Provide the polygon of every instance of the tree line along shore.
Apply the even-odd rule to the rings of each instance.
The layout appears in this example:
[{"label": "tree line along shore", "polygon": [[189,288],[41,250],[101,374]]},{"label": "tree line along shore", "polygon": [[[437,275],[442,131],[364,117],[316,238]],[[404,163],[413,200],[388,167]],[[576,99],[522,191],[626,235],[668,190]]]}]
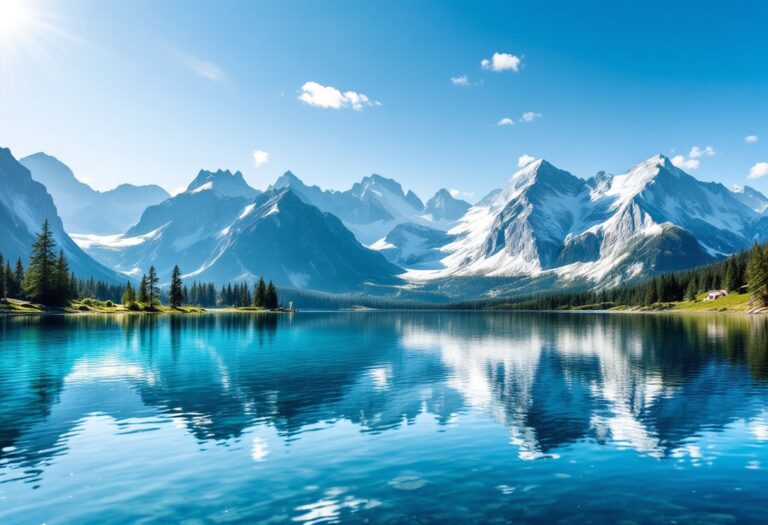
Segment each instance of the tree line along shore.
[{"label": "tree line along shore", "polygon": [[[345,308],[387,309],[506,310],[579,310],[744,312],[755,313],[768,310],[768,244],[756,243],[753,247],[712,264],[655,276],[638,284],[586,291],[549,291],[495,299],[483,299],[445,304],[418,303],[388,298],[359,296],[336,296],[296,290],[286,290],[290,301],[298,299],[312,307],[332,309]],[[56,254],[54,241],[46,220],[31,250],[29,266],[25,270],[20,257],[13,266],[0,255],[0,313],[83,312],[169,312],[190,313],[203,312],[207,309],[233,309],[241,311],[287,311],[280,304],[276,287],[262,278],[253,288],[246,283],[227,284],[218,288],[212,283],[201,282],[183,283],[179,266],[174,267],[168,288],[161,288],[155,268],[151,266],[136,287],[129,281],[124,285],[116,285],[90,279],[80,279],[70,272],[63,252]],[[719,296],[714,300],[707,300],[713,291]]]},{"label": "tree line along shore", "polygon": [[142,277],[136,287],[128,280],[125,285],[117,285],[91,279],[81,279],[70,272],[68,263],[63,251],[56,252],[56,244],[46,219],[31,249],[29,260],[26,269],[20,257],[13,265],[0,254],[0,313],[84,313],[88,312],[109,313],[141,312],[148,313],[201,313],[211,308],[230,309],[241,311],[286,311],[280,304],[277,290],[272,281],[266,282],[262,277],[252,289],[247,283],[228,284],[217,290],[212,283],[193,282],[190,286],[183,282],[180,269],[177,264],[172,271],[171,280],[167,288],[161,288],[156,270],[153,265]]}]

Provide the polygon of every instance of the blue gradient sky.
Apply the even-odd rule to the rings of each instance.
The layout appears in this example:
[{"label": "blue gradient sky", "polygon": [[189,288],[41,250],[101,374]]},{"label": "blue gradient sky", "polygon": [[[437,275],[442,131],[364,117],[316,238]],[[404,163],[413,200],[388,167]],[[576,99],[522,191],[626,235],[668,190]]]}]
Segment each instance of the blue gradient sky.
[{"label": "blue gradient sky", "polygon": [[[39,22],[4,41],[0,74],[0,142],[20,157],[42,149],[69,164],[78,177],[103,190],[123,182],[158,183],[170,190],[186,185],[200,168],[241,169],[251,184],[262,189],[288,168],[308,183],[342,190],[372,171],[396,179],[426,198],[440,187],[459,189],[477,198],[503,183],[516,170],[520,155],[541,156],[583,178],[603,169],[617,173],[658,152],[700,162],[691,173],[702,179],[751,185],[768,192],[768,176],[747,182],[752,165],[768,161],[768,40],[765,35],[768,1],[526,2],[259,2],[28,0]],[[311,82],[364,94],[381,105],[335,109],[314,107],[297,100],[303,84]],[[518,71],[483,70],[481,60],[498,52],[522,58]],[[692,146],[715,148],[713,156],[688,157]],[[269,161],[257,168],[252,157],[254,149],[269,152]],[[453,85],[451,78],[467,75],[470,86]],[[542,115],[531,122],[519,122],[526,111]],[[514,126],[496,126],[503,117],[515,120]]]}]

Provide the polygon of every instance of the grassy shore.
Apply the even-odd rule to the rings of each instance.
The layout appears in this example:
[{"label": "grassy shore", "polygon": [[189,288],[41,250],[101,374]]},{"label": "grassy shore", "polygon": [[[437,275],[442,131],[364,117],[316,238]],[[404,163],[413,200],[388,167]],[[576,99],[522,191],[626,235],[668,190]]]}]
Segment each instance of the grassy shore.
[{"label": "grassy shore", "polygon": [[296,310],[290,310],[283,308],[272,309],[268,309],[261,307],[218,307],[216,308],[209,309],[209,311],[216,312],[232,312],[249,313],[247,312],[256,313],[294,313]]},{"label": "grassy shore", "polygon": [[636,311],[659,312],[714,312],[737,313],[745,313],[755,307],[750,302],[750,295],[746,293],[737,294],[730,294],[722,298],[712,301],[705,301],[706,294],[698,294],[695,301],[685,301],[658,303],[645,307],[639,307],[617,306],[609,309],[619,311]]},{"label": "grassy shore", "polygon": [[[280,308],[273,310],[257,307],[221,307],[205,309],[201,307],[191,306],[172,307],[163,305],[155,305],[151,308],[146,305],[132,305],[128,307],[122,304],[114,304],[109,301],[101,301],[90,299],[74,301],[67,307],[47,307],[16,299],[0,299],[0,314],[20,315],[31,314],[68,314],[72,315],[91,314],[193,314],[231,312],[240,313],[289,313],[293,311]],[[561,310],[590,311],[642,312],[662,312],[745,313],[754,309],[749,294],[732,294],[714,301],[705,301],[706,294],[699,294],[695,301],[661,302],[649,306],[637,307],[605,303],[561,308]],[[350,307],[347,311],[368,311],[373,309],[365,307]],[[768,314],[768,308],[764,308],[761,313]]]},{"label": "grassy shore", "polygon": [[15,315],[44,314],[69,315],[96,314],[195,314],[223,312],[281,313],[290,311],[283,309],[270,310],[257,307],[230,307],[209,309],[193,306],[172,307],[163,305],[155,305],[151,307],[135,304],[128,307],[122,304],[117,304],[110,301],[101,301],[90,299],[71,302],[67,307],[46,307],[26,301],[11,299],[0,300],[0,315],[5,314]]}]

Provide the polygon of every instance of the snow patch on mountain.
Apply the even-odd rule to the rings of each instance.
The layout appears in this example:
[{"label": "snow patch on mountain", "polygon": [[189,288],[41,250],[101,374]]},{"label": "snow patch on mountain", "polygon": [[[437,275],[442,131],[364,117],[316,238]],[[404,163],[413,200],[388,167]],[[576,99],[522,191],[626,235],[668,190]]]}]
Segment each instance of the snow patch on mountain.
[{"label": "snow patch on mountain", "polygon": [[246,206],[243,210],[243,212],[239,215],[238,220],[242,220],[252,212],[256,204],[252,203]]},{"label": "snow patch on mountain", "polygon": [[202,191],[211,190],[213,189],[213,182],[209,181],[191,190],[191,193],[198,193]]},{"label": "snow patch on mountain", "polygon": [[76,242],[79,247],[85,250],[96,248],[112,249],[115,250],[139,245],[149,240],[155,239],[159,237],[168,224],[142,235],[130,236],[124,234],[114,235],[71,234],[72,239]]}]

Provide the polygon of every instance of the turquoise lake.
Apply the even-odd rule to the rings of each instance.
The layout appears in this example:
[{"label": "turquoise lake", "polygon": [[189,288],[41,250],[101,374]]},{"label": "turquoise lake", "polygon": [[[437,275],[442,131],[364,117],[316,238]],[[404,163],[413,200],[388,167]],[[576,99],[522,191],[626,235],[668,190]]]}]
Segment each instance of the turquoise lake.
[{"label": "turquoise lake", "polygon": [[292,315],[213,314],[197,316],[0,317],[0,524],[240,523],[765,523],[768,503],[768,317],[542,313],[420,312],[303,313]]}]

